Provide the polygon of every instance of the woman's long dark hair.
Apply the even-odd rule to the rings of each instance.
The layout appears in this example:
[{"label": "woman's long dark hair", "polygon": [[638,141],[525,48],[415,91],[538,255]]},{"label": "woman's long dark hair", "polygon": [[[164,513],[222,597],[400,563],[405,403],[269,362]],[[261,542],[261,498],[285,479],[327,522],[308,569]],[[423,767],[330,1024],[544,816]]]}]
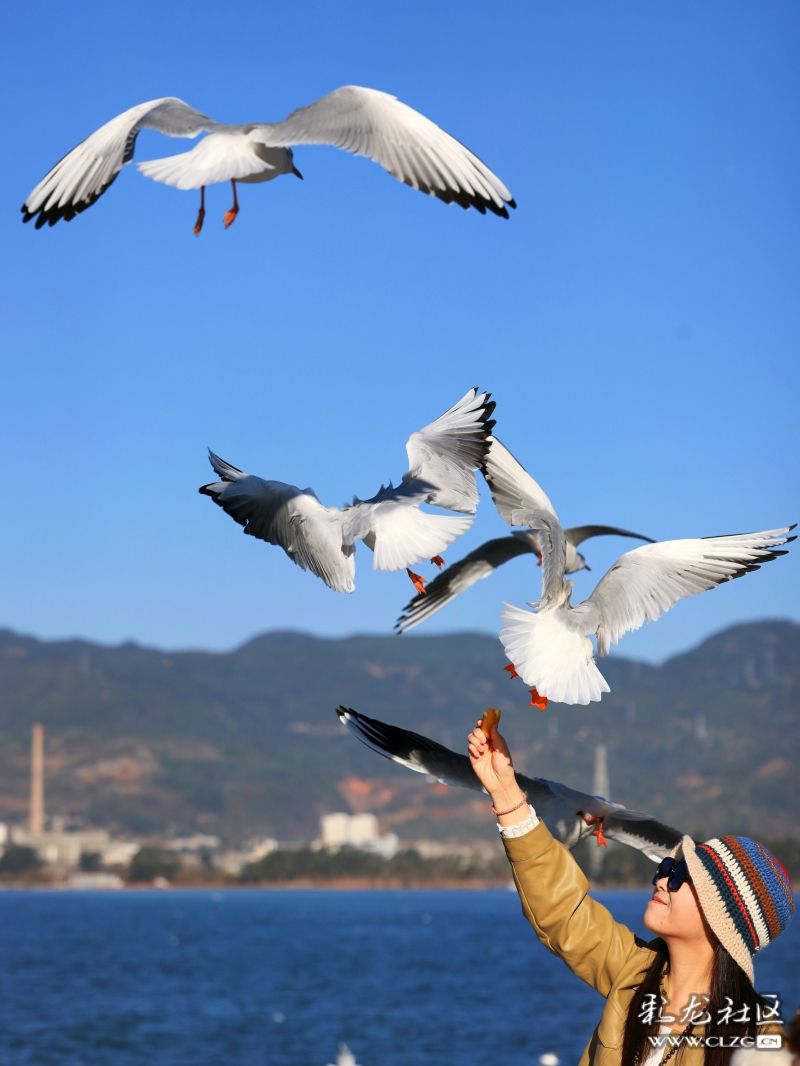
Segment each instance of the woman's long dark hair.
[{"label": "woman's long dark hair", "polygon": [[[757,993],[748,977],[718,940],[714,938],[709,1002],[706,1008],[712,1020],[700,1030],[706,1037],[756,1036],[757,1007],[768,1003]],[[624,1031],[622,1066],[633,1066],[637,1062],[643,1062],[652,1048],[648,1038],[657,1034],[660,1024],[656,1016],[649,1025],[644,1025],[641,1019],[647,995],[655,994],[655,1003],[661,1004],[660,991],[661,978],[668,960],[666,946],[662,945],[656,951],[652,962],[630,1003]],[[729,1047],[711,1047],[705,1045],[704,1066],[728,1066],[734,1049]],[[726,996],[733,1003],[733,1012],[739,1012],[746,1006],[747,1022],[732,1021],[720,1024],[719,1014],[727,1005]],[[679,1063],[682,1056],[681,1049],[673,1061]]]}]

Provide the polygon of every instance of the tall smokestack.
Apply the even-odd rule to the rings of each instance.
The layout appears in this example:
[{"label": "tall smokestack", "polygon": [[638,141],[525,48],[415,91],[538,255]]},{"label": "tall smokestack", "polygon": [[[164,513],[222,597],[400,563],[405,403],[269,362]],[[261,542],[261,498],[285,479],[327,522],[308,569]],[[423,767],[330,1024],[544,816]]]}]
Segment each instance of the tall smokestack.
[{"label": "tall smokestack", "polygon": [[44,765],[43,744],[44,730],[41,724],[35,723],[32,730],[30,817],[30,833],[35,836],[42,834],[44,827]]},{"label": "tall smokestack", "polygon": [[594,765],[593,788],[594,794],[609,799],[610,787],[606,745],[600,744],[595,747],[594,758]]}]

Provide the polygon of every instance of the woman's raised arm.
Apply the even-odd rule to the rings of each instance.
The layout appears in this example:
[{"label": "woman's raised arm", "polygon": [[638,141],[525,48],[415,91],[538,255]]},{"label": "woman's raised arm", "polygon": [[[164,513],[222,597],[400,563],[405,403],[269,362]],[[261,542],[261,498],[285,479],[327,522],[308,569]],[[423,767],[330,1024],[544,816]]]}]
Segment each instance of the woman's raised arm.
[{"label": "woman's raised arm", "polygon": [[[569,851],[554,839],[543,822],[538,821],[530,831],[517,837],[502,835],[525,916],[544,945],[561,958],[576,975],[606,996],[623,970],[640,961],[643,972],[652,960],[652,951],[623,924],[616,922],[608,910],[588,895],[588,881]],[[487,735],[481,728],[482,718],[468,737],[468,752],[473,769],[490,797],[501,831],[520,824],[530,817],[530,808],[516,778],[508,745],[494,724]],[[640,952],[642,960],[633,960]]]}]

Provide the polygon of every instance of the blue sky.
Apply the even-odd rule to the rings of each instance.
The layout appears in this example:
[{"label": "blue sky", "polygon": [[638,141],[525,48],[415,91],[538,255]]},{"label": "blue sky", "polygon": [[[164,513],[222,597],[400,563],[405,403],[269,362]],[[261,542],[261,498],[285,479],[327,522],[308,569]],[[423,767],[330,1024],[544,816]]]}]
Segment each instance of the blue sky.
[{"label": "blue sky", "polygon": [[[362,548],[354,596],[337,595],[293,566],[280,551],[249,538],[195,489],[210,478],[206,446],[247,471],[313,488],[325,503],[340,504],[405,471],[404,439],[477,384],[497,399],[498,433],[548,491],[566,525],[608,521],[663,538],[769,529],[799,518],[796,426],[800,220],[797,206],[800,9],[795,3],[513,4],[487,18],[486,5],[262,4],[245,1],[228,10],[203,2],[115,6],[39,4],[34,27],[28,9],[18,4],[0,49],[6,101],[3,198],[4,495],[2,624],[39,636],[138,641],[165,647],[228,648],[263,630],[292,627],[327,635],[388,631],[412,590],[404,574],[374,574]],[[19,204],[59,156],[115,114],[150,97],[176,95],[221,121],[270,121],[347,82],[389,90],[468,144],[505,180],[520,206],[508,222],[447,206],[397,184],[375,165],[326,147],[297,150],[304,183],[289,178],[240,190],[241,214],[230,232],[221,228],[229,187],[209,189],[205,231],[192,237],[198,197],[150,182],[128,166],[106,196],[73,222],[38,232],[20,224]],[[659,661],[735,621],[798,616],[798,550],[756,574],[678,606],[660,622],[626,638],[620,653]],[[416,632],[499,631],[500,604],[536,598],[538,573],[517,561]],[[452,560],[504,529],[486,494],[476,524],[447,556]],[[585,545],[596,578],[630,544],[597,540]],[[157,158],[190,146],[143,133],[136,159]],[[575,591],[587,596],[594,579],[581,574]]]}]

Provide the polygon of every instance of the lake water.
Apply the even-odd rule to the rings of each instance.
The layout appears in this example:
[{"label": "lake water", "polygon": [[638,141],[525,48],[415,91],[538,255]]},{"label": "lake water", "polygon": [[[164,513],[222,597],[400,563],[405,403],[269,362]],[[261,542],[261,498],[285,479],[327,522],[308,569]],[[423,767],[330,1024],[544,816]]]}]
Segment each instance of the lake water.
[{"label": "lake water", "polygon": [[[362,1066],[534,1066],[543,1052],[555,1052],[563,1064],[575,1063],[600,1014],[603,1001],[542,947],[522,917],[517,895],[510,891],[167,891],[129,892],[0,892],[0,1064],[193,1066],[264,1063],[279,1066],[323,1066],[335,1062],[338,1044],[346,1042]],[[757,966],[759,991],[780,993],[787,1019],[800,1003],[800,919],[764,953]],[[597,892],[618,919],[640,932],[646,892]]]}]

